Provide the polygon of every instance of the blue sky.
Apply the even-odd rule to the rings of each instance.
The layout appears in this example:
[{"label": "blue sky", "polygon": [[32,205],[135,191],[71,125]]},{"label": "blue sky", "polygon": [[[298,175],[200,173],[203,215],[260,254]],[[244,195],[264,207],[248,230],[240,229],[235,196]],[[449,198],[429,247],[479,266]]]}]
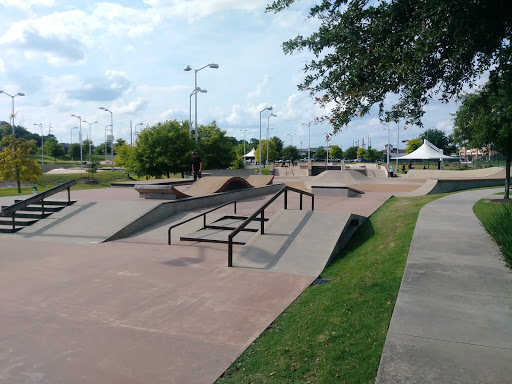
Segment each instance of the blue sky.
[{"label": "blue sky", "polygon": [[[194,71],[183,71],[187,64],[196,70],[210,63],[220,64],[218,69],[206,68],[198,72],[198,86],[208,91],[198,95],[198,124],[207,124],[214,120],[230,135],[242,139],[246,129],[246,139],[259,138],[260,111],[270,105],[277,117],[268,118],[270,111],[262,112],[262,137],[265,138],[267,125],[271,128],[270,135],[280,137],[285,143],[308,148],[308,128],[303,125],[324,113],[306,93],[296,90],[304,75],[302,68],[311,57],[309,51],[285,56],[281,48],[281,43],[300,34],[308,34],[318,27],[318,21],[306,19],[313,0],[303,0],[277,15],[264,13],[268,0],[131,0],[119,2],[36,0],[0,0],[2,27],[0,33],[0,89],[10,94],[22,92],[27,96],[15,98],[15,122],[38,134],[40,122],[47,135],[50,126],[60,142],[70,142],[72,129],[79,125],[79,120],[69,115],[78,115],[92,124],[91,135],[95,146],[105,141],[105,127],[110,124],[110,113],[98,109],[103,106],[113,112],[115,138],[122,138],[130,142],[130,124],[143,123],[143,127],[167,120],[188,120],[190,95],[194,88]],[[374,114],[354,121],[330,141],[346,149],[356,140],[367,142],[369,135],[373,148],[382,149],[387,142],[387,132]],[[452,131],[452,117],[457,105],[436,103],[426,107],[425,127],[441,129],[448,134]],[[325,145],[323,131],[332,132],[331,127],[325,125],[311,125],[311,146]],[[0,94],[0,120],[10,121],[11,98]],[[411,126],[405,131],[400,125],[400,141],[417,137],[423,129]],[[398,127],[391,125],[391,142],[396,144]],[[83,139],[87,138],[90,125],[82,123]],[[78,136],[74,129],[72,142],[77,142]]]}]

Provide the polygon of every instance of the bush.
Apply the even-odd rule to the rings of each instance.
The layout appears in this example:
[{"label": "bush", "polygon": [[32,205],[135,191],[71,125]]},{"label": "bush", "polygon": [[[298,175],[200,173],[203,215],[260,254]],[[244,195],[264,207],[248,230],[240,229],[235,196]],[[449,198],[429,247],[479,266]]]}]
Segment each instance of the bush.
[{"label": "bush", "polygon": [[485,213],[477,215],[486,230],[489,234],[496,242],[499,247],[508,266],[512,268],[512,236],[509,235],[512,233],[512,203],[509,201],[503,201],[496,204],[491,204],[489,203],[485,204]]}]

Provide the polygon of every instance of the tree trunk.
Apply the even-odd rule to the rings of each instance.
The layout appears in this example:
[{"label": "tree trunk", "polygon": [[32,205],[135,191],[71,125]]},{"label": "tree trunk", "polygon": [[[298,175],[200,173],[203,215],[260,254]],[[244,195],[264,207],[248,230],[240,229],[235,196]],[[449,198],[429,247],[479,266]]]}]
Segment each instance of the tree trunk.
[{"label": "tree trunk", "polygon": [[505,184],[504,199],[508,200],[509,199],[510,183],[510,170],[512,157],[510,156],[509,155],[506,159],[506,166],[505,170],[506,170]]}]

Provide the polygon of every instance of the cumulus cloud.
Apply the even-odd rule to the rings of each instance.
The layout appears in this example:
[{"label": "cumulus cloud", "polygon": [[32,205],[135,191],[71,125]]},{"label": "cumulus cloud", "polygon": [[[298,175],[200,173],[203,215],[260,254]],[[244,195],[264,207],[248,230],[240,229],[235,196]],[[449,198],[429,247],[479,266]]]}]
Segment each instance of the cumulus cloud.
[{"label": "cumulus cloud", "polygon": [[140,112],[146,109],[148,103],[141,98],[137,98],[137,100],[129,102],[127,105],[124,105],[118,108],[119,112],[124,113],[131,113]]},{"label": "cumulus cloud", "polygon": [[130,86],[131,82],[124,73],[116,71],[107,71],[105,78],[98,78],[89,80],[78,89],[68,90],[66,93],[69,98],[82,101],[113,101],[120,97]]}]

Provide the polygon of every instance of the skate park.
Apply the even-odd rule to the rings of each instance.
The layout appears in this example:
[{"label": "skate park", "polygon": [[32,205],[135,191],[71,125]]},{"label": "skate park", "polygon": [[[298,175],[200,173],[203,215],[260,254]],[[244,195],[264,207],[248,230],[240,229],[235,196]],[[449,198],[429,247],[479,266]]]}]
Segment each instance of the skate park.
[{"label": "skate park", "polygon": [[[13,234],[2,234],[2,329],[6,330],[2,350],[6,360],[1,378],[8,383],[29,375],[39,382],[122,382],[213,383],[235,359],[306,288],[313,283],[328,262],[367,218],[392,196],[438,193],[439,188],[458,190],[504,184],[504,168],[467,171],[416,171],[391,179],[380,169],[368,166],[335,171],[326,171],[317,176],[307,176],[298,168],[284,174],[278,171],[269,185],[268,178],[240,190],[219,190],[220,179],[204,177],[204,195],[196,188],[195,196],[169,201],[165,198],[143,198],[134,186],[71,192],[72,205]],[[232,268],[228,267],[226,232],[233,231],[233,215],[250,217],[286,186],[290,189],[280,194],[264,211],[264,220],[251,222],[239,243],[233,244]],[[390,327],[392,335],[386,345],[378,382],[391,382],[398,363],[390,348],[397,348],[396,338],[405,346],[401,329],[408,320],[394,318]],[[496,359],[495,367],[508,356],[491,353],[493,345],[486,345],[486,357]],[[203,219],[210,224],[225,219],[227,230],[215,225],[203,232]],[[510,332],[495,346],[510,352]],[[236,199],[236,214],[232,203],[211,212],[207,211]],[[1,198],[2,207],[11,205],[15,198]],[[185,193],[192,185],[176,185],[175,189]],[[169,226],[190,220],[174,229],[169,240]],[[63,190],[49,199],[67,199]],[[510,281],[501,275],[505,288],[512,292]],[[332,193],[348,189],[355,193],[351,196]],[[409,296],[414,288],[405,274]],[[511,328],[497,322],[508,333]],[[493,194],[487,190],[477,197]],[[310,194],[316,188],[314,198],[299,191]],[[510,301],[510,296],[502,296],[501,300]],[[471,344],[473,340],[466,338],[462,342]],[[408,265],[407,271],[414,272],[414,267]],[[404,305],[399,297],[396,306]]]}]

